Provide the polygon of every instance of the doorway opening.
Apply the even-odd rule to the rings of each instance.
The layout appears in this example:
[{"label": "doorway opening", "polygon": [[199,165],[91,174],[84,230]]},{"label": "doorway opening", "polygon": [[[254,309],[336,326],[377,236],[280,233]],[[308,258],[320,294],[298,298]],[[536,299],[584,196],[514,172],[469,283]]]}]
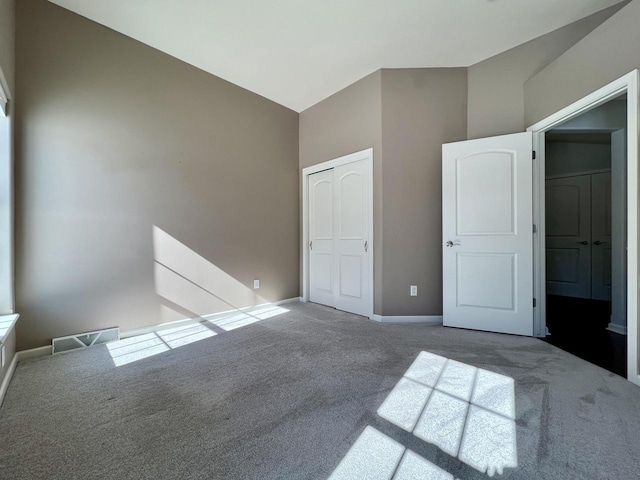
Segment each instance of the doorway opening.
[{"label": "doorway opening", "polygon": [[626,378],[627,288],[626,222],[627,214],[626,188],[627,184],[626,132],[627,125],[627,98],[624,94],[545,132],[545,200],[546,332],[545,341]]},{"label": "doorway opening", "polygon": [[[544,337],[551,332],[551,341],[559,341],[563,319],[574,317],[575,328],[564,328],[565,336],[573,340],[573,352],[593,362],[602,364],[595,351],[603,345],[594,340],[594,335],[586,335],[590,342],[578,345],[576,330],[583,334],[587,316],[595,318],[591,324],[598,335],[602,333],[600,325],[606,323],[605,332],[616,333],[624,338],[610,336],[615,342],[606,344],[609,354],[604,367],[623,375],[626,367],[626,379],[640,386],[638,319],[639,225],[638,211],[640,203],[638,170],[639,164],[638,140],[639,136],[638,110],[639,70],[634,70],[528,128],[533,135],[533,148],[538,160],[534,162],[533,175],[534,273],[534,331],[536,336]],[[587,180],[574,179],[573,195],[583,199],[584,209],[589,211],[581,216],[590,225],[579,230],[580,237],[572,240],[578,251],[571,254],[553,251],[561,240],[549,236],[551,253],[547,251],[546,215],[552,213],[551,226],[555,221],[556,235],[564,232],[567,242],[570,236],[567,225],[559,225],[569,209],[564,206],[564,213],[546,208],[547,186],[557,187],[547,179],[546,149],[563,134],[590,134],[591,144],[607,147],[605,133],[609,136],[611,155],[609,170],[593,167],[593,171],[581,172],[590,175]],[[573,279],[575,286],[571,288],[567,271],[559,268],[563,264],[568,264],[572,255],[575,273],[582,268],[583,280]],[[625,122],[606,123],[606,117],[617,109],[622,111]],[[624,355],[624,348],[616,350],[616,345],[626,342],[626,362],[616,365],[615,357]],[[592,195],[596,198],[610,199],[610,207],[598,200],[594,201],[595,211],[591,212]],[[560,188],[550,196],[567,197],[569,188]],[[548,313],[555,312],[556,322],[546,317]],[[610,173],[611,181],[605,176],[597,177],[601,173]],[[592,222],[596,222],[595,233],[591,229]],[[555,340],[549,326],[556,330]],[[608,184],[612,193],[605,193]],[[613,252],[607,251],[607,241]],[[566,293],[572,289],[574,297]],[[609,214],[612,220],[603,220]],[[588,136],[581,138],[586,144]],[[612,297],[608,301],[608,288]],[[548,310],[547,299],[552,303]],[[610,267],[611,279],[607,281]]]},{"label": "doorway opening", "polygon": [[[443,144],[443,322],[445,326],[533,336],[546,338],[549,324],[560,339],[563,328],[569,335],[585,331],[586,317],[593,316],[595,325],[606,324],[604,331],[624,336],[626,327],[626,378],[640,386],[638,319],[639,227],[640,202],[638,144],[639,133],[638,110],[639,71],[635,70],[527,128],[528,132]],[[577,152],[573,161],[579,167],[576,171],[567,159],[569,147],[563,144],[584,144],[592,150],[610,151],[599,160],[595,154]],[[620,109],[623,120],[617,124],[602,124],[603,111]],[[578,345],[591,353],[600,346]],[[554,162],[554,149],[565,161]],[[551,153],[547,178],[546,149]],[[600,121],[587,129],[588,120]],[[550,216],[548,237],[546,215]],[[624,366],[615,372],[624,375]],[[624,347],[616,355],[624,356]]]}]

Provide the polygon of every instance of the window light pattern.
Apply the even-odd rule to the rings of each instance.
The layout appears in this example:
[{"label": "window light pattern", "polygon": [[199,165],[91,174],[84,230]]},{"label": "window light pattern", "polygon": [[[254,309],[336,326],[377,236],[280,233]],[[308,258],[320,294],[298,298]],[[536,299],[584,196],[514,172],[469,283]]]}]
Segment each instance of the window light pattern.
[{"label": "window light pattern", "polygon": [[378,415],[419,438],[438,447],[449,455],[458,457],[461,461],[478,470],[492,476],[496,473],[502,474],[505,468],[517,468],[514,382],[511,378],[423,351],[401,379],[378,410]]},{"label": "window light pattern", "polygon": [[241,311],[235,314],[209,320],[207,321],[225,331],[229,331],[264,320],[289,311],[289,310],[273,305],[262,308],[251,310],[249,314]]},{"label": "window light pattern", "polygon": [[371,426],[367,426],[329,478],[329,480],[412,480],[420,479],[431,480],[454,480],[453,475],[433,464]]},{"label": "window light pattern", "polygon": [[[502,474],[505,468],[517,468],[514,382],[512,378],[422,351],[376,412],[379,416],[428,443],[435,445],[443,451],[475,469],[492,476],[496,473]],[[378,479],[383,480],[411,480],[416,479],[455,480],[453,475],[412,451],[405,448],[402,444],[368,425],[330,476],[330,480]]]},{"label": "window light pattern", "polygon": [[221,334],[288,312],[290,310],[274,305],[266,305],[245,311],[239,311],[222,315],[211,315],[208,319],[129,338],[107,344],[107,348],[116,367],[121,366],[183,346]]},{"label": "window light pattern", "polygon": [[146,358],[201,340],[215,336],[217,334],[208,328],[198,323],[172,328],[125,339],[107,344],[108,350],[116,367],[124,365]]}]

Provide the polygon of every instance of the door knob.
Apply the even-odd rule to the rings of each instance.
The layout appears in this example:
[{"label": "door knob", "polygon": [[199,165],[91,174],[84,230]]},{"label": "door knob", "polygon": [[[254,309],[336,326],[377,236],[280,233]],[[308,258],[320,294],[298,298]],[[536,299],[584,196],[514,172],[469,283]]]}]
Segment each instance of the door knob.
[{"label": "door knob", "polygon": [[449,240],[449,241],[446,242],[446,247],[450,248],[454,246],[458,246],[461,244],[456,242],[455,243]]},{"label": "door knob", "polygon": [[608,242],[596,241],[595,240],[594,245],[599,245],[597,246],[605,244]]},{"label": "door knob", "polygon": [[578,244],[584,245],[588,245],[589,243],[589,242],[585,240],[586,241],[581,241],[575,242]]}]

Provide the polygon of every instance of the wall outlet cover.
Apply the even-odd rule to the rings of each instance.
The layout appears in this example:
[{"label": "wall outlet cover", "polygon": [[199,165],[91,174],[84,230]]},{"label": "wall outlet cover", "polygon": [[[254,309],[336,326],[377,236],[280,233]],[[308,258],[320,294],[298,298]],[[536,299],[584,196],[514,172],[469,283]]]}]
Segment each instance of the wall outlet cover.
[{"label": "wall outlet cover", "polygon": [[416,285],[412,285],[411,287],[410,285],[410,296],[417,296],[417,287]]},{"label": "wall outlet cover", "polygon": [[259,289],[260,285],[260,280],[258,279],[254,279],[254,284],[253,288],[255,289]]}]

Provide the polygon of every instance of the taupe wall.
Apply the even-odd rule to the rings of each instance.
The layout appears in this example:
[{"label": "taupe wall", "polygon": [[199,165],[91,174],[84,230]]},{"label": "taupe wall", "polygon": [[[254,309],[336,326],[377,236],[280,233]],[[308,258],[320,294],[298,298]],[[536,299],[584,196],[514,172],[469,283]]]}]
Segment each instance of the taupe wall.
[{"label": "taupe wall", "polygon": [[[467,97],[467,70],[461,69],[403,69],[382,71],[383,212],[383,315],[442,315],[442,192],[441,188],[442,144],[466,139]],[[418,285],[418,296],[412,298],[409,294],[410,285]]]},{"label": "taupe wall", "polygon": [[377,71],[304,111],[300,115],[300,138],[299,143],[300,169],[373,147],[374,155],[374,308],[376,315],[382,312],[382,258],[383,253],[382,230],[382,162],[381,97],[381,72]]},{"label": "taupe wall", "polygon": [[521,132],[530,124],[525,124],[524,83],[620,9],[622,5],[616,5],[569,25],[514,48],[470,67],[468,71],[469,90],[468,111],[468,139]]},{"label": "taupe wall", "polygon": [[640,10],[640,0],[634,0],[622,9],[535,76],[525,84],[525,121],[529,125],[541,120],[614,80],[626,74],[640,66]]},{"label": "taupe wall", "polygon": [[[441,293],[441,143],[466,139],[466,116],[467,84],[466,69],[401,69],[378,71],[300,114],[300,169],[369,147],[374,147],[374,227],[375,245],[374,274],[375,313],[382,315],[440,315],[442,306]],[[418,285],[419,297],[409,297],[409,285]]]},{"label": "taupe wall", "polygon": [[[230,303],[270,301],[299,296],[298,147],[298,114],[43,0],[19,0],[17,8],[17,59],[16,72],[18,103],[16,134],[17,160],[17,307],[22,316],[17,329],[19,350],[47,344],[52,337],[114,326],[129,329],[165,321],[208,313],[205,309],[231,309]],[[261,289],[252,292],[252,279],[261,278]]]},{"label": "taupe wall", "polygon": [[[18,308],[23,317],[18,326],[18,347],[28,348],[48,343],[51,337],[116,325],[128,329],[227,308],[230,303],[282,299],[299,295],[299,177],[301,168],[373,146],[374,150],[374,235],[375,313],[385,315],[439,315],[441,311],[441,212],[440,144],[451,141],[516,131],[635,67],[640,59],[635,49],[640,0],[636,0],[522,87],[523,82],[613,11],[605,11],[473,67],[466,69],[383,70],[373,73],[300,115],[42,0],[21,0],[18,5],[16,91],[19,102],[17,114],[17,268]],[[215,272],[215,283],[198,281],[198,274]],[[261,290],[250,291],[253,278],[261,278]],[[409,297],[408,287],[417,283],[419,297]],[[158,251],[173,252],[173,258],[158,260]],[[0,48],[0,61],[13,50]],[[0,0],[0,9],[12,2]]]},{"label": "taupe wall", "polygon": [[300,113],[300,169],[368,148],[381,149],[381,71],[376,71],[315,105]]},{"label": "taupe wall", "polygon": [[545,158],[546,162],[545,175],[549,177],[560,175],[570,175],[604,169],[611,169],[611,146],[608,144],[591,144],[567,142],[547,142],[545,149]]}]

